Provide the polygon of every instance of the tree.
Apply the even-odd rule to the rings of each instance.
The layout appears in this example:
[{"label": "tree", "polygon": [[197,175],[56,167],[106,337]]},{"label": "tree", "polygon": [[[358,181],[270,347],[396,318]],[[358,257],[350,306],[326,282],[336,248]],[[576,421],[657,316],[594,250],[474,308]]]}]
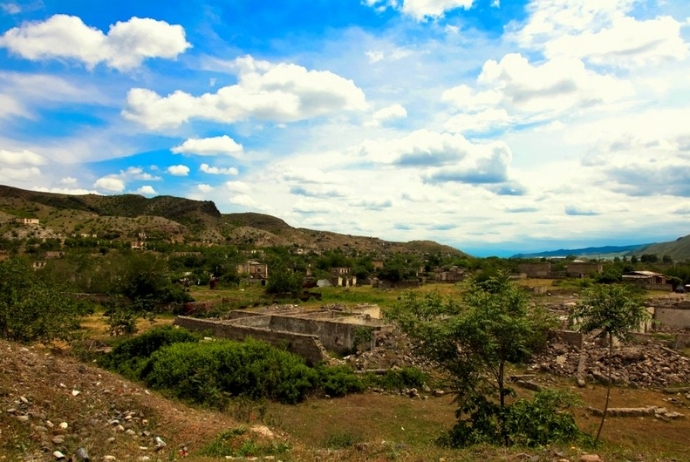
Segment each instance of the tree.
[{"label": "tree", "polygon": [[[482,442],[509,444],[514,442],[513,437],[519,429],[524,430],[514,412],[523,408],[511,408],[506,398],[515,394],[506,383],[506,368],[509,363],[523,361],[532,353],[546,345],[549,319],[543,311],[528,310],[528,297],[519,287],[509,281],[503,273],[483,281],[472,280],[462,298],[462,303],[433,293],[420,296],[412,292],[407,292],[393,310],[393,316],[409,336],[416,341],[417,353],[437,362],[451,377],[459,405],[457,413],[458,421],[451,433],[451,445],[460,446]],[[556,414],[556,400],[548,398],[553,405],[554,428],[569,428],[568,435],[578,431],[570,414]],[[553,435],[544,435],[546,441]]]},{"label": "tree", "polygon": [[0,337],[22,342],[40,341],[46,343],[59,339],[68,341],[80,326],[80,319],[91,310],[87,303],[77,300],[65,292],[65,288],[47,278],[43,279],[26,262],[14,259],[10,259],[0,262]]},{"label": "tree", "polygon": [[599,331],[596,337],[603,339],[608,342],[608,372],[606,400],[601,422],[594,442],[598,442],[608,411],[612,381],[612,356],[614,340],[627,341],[631,339],[631,331],[638,327],[649,315],[642,303],[641,295],[630,286],[622,285],[600,285],[587,290],[573,312],[573,318],[581,320],[579,328],[582,332],[588,333]]},{"label": "tree", "polygon": [[271,270],[266,287],[266,293],[279,295],[284,294],[289,294],[294,297],[296,297],[302,292],[303,278],[302,273],[296,273],[292,271],[283,263],[277,260],[270,266]]}]

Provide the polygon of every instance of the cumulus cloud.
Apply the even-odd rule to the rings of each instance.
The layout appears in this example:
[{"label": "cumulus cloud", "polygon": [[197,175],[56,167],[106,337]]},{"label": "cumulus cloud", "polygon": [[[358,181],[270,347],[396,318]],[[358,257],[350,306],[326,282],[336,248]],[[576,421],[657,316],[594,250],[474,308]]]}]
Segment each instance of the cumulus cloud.
[{"label": "cumulus cloud", "polygon": [[180,145],[170,149],[174,154],[194,154],[204,156],[229,155],[237,157],[243,153],[243,146],[235,141],[227,135],[201,139],[189,139]]},{"label": "cumulus cloud", "polygon": [[5,182],[16,180],[27,180],[34,179],[38,178],[41,174],[41,170],[36,167],[28,167],[12,168],[0,167],[0,181]]},{"label": "cumulus cloud", "polygon": [[0,46],[21,57],[35,61],[54,59],[76,60],[82,63],[90,69],[103,62],[109,67],[124,71],[140,66],[145,58],[163,58],[174,59],[192,45],[185,41],[185,31],[180,25],[171,25],[164,21],[134,17],[127,21],[111,25],[107,35],[98,29],[87,26],[79,17],[60,14],[53,16],[45,21],[25,23],[8,31],[0,37]]},{"label": "cumulus cloud", "polygon": [[14,15],[19,13],[22,11],[20,6],[14,3],[2,3],[1,5],[0,3],[0,8],[7,14]]},{"label": "cumulus cloud", "polygon": [[404,14],[412,17],[417,21],[423,21],[429,18],[440,18],[448,11],[460,8],[467,10],[473,6],[474,0],[401,0],[402,6],[396,0],[365,0],[365,4],[374,8],[380,12],[390,7],[399,9]]},{"label": "cumulus cloud", "polygon": [[577,57],[595,64],[629,68],[635,68],[660,64],[665,61],[683,60],[688,54],[688,46],[680,35],[681,23],[669,16],[649,20],[639,21],[631,17],[625,17],[614,20],[610,28],[605,28],[597,32],[588,31],[575,35],[564,35],[545,44],[545,53],[547,57]]},{"label": "cumulus cloud", "polygon": [[542,50],[547,58],[564,57],[575,57],[598,65],[631,68],[655,65],[665,61],[683,59],[688,56],[688,46],[682,38],[681,29],[683,24],[669,16],[646,19],[637,19],[630,14],[638,0],[573,0],[566,2],[555,2],[551,0],[532,0],[527,7],[530,14],[525,24],[521,24],[511,35],[521,47]]},{"label": "cumulus cloud", "polygon": [[44,157],[29,150],[13,151],[0,149],[0,163],[6,166],[9,165],[32,165],[37,166],[46,164],[46,160]]},{"label": "cumulus cloud", "polygon": [[407,117],[407,111],[402,105],[398,104],[392,105],[377,111],[373,114],[372,119],[367,125],[376,127],[381,125],[385,122],[391,120],[399,119]]},{"label": "cumulus cloud", "polygon": [[124,180],[120,178],[115,175],[109,175],[97,179],[93,186],[98,189],[107,191],[112,192],[123,192],[125,189],[125,184]]},{"label": "cumulus cloud", "polygon": [[[450,166],[431,169],[423,178],[430,183],[453,182],[473,184],[489,184],[502,183],[508,181],[508,168],[512,158],[512,152],[506,144],[501,142],[495,142],[474,150],[473,156],[468,156]],[[497,190],[502,194],[506,191]]]},{"label": "cumulus cloud", "polygon": [[77,179],[72,177],[65,177],[60,180],[61,185],[62,184],[67,185],[76,185],[77,183]]},{"label": "cumulus cloud", "polygon": [[157,193],[153,187],[149,185],[144,185],[135,191],[135,193],[143,195],[157,195]]},{"label": "cumulus cloud", "polygon": [[207,184],[199,184],[198,186],[197,184],[197,189],[201,192],[205,194],[206,194],[214,190],[214,189],[211,185]]},{"label": "cumulus cloud", "polygon": [[562,114],[618,102],[630,97],[635,93],[631,82],[608,75],[602,75],[588,69],[581,60],[574,58],[557,58],[538,64],[533,64],[520,54],[512,53],[504,56],[500,61],[488,60],[477,79],[478,91],[464,85],[450,89],[444,93],[443,100],[462,112],[447,121],[445,128],[454,132],[473,131],[480,132],[504,127],[518,123],[529,123],[548,120]]},{"label": "cumulus cloud", "polygon": [[346,111],[359,111],[367,109],[364,92],[351,81],[328,71],[309,70],[299,65],[283,63],[275,64],[245,56],[230,63],[230,69],[238,73],[238,84],[222,87],[215,93],[207,93],[197,97],[179,90],[163,97],[148,89],[136,88],[129,91],[126,106],[122,113],[125,118],[139,123],[151,129],[174,128],[192,119],[202,119],[225,123],[233,123],[251,118],[280,123],[292,122]]},{"label": "cumulus cloud", "polygon": [[184,165],[174,165],[176,166],[172,166],[168,167],[167,171],[172,175],[177,176],[186,176],[190,173],[190,168]]},{"label": "cumulus cloud", "polygon": [[234,167],[226,168],[221,168],[217,167],[204,163],[200,164],[200,171],[209,174],[220,175],[218,174],[227,175],[238,175],[238,169]]},{"label": "cumulus cloud", "polygon": [[39,187],[34,189],[37,191],[46,192],[59,194],[72,195],[100,194],[95,190],[89,190],[81,188],[54,188]]}]

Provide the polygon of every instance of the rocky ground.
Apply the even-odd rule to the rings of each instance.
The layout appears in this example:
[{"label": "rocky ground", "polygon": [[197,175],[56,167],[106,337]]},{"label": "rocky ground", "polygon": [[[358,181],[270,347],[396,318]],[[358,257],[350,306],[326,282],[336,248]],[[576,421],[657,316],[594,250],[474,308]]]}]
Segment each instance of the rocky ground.
[{"label": "rocky ground", "polygon": [[[221,432],[238,428],[239,424],[226,414],[205,410],[194,409],[165,399],[135,384],[102,370],[56,354],[42,347],[27,347],[0,340],[0,461],[22,461],[30,462],[61,460],[86,460],[83,455],[88,454],[89,460],[119,461],[171,460],[204,447]],[[264,428],[256,427],[258,433],[248,432],[257,442],[266,437]]]}]

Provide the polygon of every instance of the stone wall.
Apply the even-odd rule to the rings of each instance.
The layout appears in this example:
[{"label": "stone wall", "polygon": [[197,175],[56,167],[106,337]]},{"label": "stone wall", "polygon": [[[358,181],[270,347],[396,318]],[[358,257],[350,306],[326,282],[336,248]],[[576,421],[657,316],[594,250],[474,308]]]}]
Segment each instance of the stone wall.
[{"label": "stone wall", "polygon": [[216,337],[242,341],[249,337],[280,347],[285,347],[287,351],[304,357],[308,363],[315,364],[329,359],[328,353],[316,336],[296,333],[274,331],[246,326],[234,325],[227,321],[217,321],[197,319],[186,317],[176,317],[174,324],[189,330],[197,332],[209,332]]}]

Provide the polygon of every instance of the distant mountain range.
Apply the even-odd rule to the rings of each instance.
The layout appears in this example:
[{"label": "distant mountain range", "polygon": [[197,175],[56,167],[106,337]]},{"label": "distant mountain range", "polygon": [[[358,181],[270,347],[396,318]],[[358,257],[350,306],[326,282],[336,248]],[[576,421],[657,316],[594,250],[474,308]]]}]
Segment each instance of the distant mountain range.
[{"label": "distant mountain range", "polygon": [[644,254],[653,254],[660,258],[666,255],[670,256],[675,261],[682,261],[690,259],[690,235],[670,242],[621,246],[614,246],[592,247],[572,249],[563,249],[533,253],[523,253],[514,255],[512,258],[524,258],[563,257],[571,255],[590,258],[601,258],[610,259],[616,257],[630,257],[634,255],[639,257]]},{"label": "distant mountain range", "polygon": [[[222,214],[212,201],[198,201],[170,196],[145,197],[131,194],[107,196],[95,195],[68,195],[31,191],[0,185],[0,238],[95,236],[108,239],[137,240],[141,238],[202,243],[226,244],[258,248],[272,246],[288,246],[317,251],[332,250],[337,248],[378,253],[382,255],[397,253],[425,253],[463,256],[467,254],[453,247],[430,241],[392,242],[373,237],[356,236],[292,227],[280,218],[258,213],[242,213]],[[15,218],[39,218],[39,225],[30,228],[17,225]]]},{"label": "distant mountain range", "polygon": [[573,249],[561,249],[536,253],[521,253],[510,258],[531,258],[554,257],[578,256],[585,257],[594,257],[609,258],[613,256],[631,256],[654,244],[636,244],[638,245],[592,247]]}]

